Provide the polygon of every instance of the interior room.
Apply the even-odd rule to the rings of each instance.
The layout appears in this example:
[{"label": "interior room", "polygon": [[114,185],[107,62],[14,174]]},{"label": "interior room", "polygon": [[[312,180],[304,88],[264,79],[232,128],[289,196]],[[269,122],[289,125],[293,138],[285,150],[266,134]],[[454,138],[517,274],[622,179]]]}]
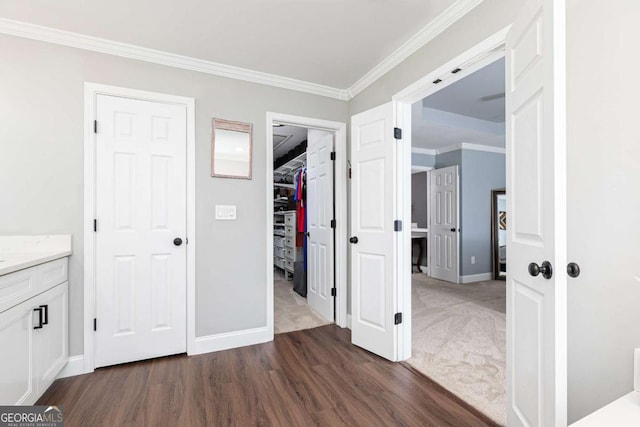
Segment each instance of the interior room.
[{"label": "interior room", "polygon": [[[506,289],[504,278],[506,267],[506,229],[502,227],[506,221],[505,180],[505,138],[504,59],[500,59],[448,85],[412,106],[412,249],[413,355],[407,362],[501,424],[506,423],[505,349]],[[494,241],[493,234],[503,239]]]},{"label": "interior room", "polygon": [[275,334],[322,326],[333,322],[333,317],[326,319],[309,304],[307,299],[309,271],[308,265],[317,261],[310,259],[307,222],[308,218],[307,211],[310,196],[315,198],[316,194],[309,194],[307,187],[308,139],[308,128],[275,123],[273,127],[274,187],[273,192],[274,214],[274,328]]},{"label": "interior room", "polygon": [[306,426],[640,426],[640,230],[638,93],[640,1],[634,0],[492,0],[314,1],[0,0],[0,424],[40,416],[50,425],[85,426]]}]

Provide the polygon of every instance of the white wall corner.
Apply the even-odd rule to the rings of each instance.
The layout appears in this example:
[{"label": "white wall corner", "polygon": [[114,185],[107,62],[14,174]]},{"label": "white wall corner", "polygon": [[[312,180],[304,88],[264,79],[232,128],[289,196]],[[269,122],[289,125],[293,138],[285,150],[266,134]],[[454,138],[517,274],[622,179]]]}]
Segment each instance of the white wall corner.
[{"label": "white wall corner", "polygon": [[262,327],[249,329],[200,337],[195,338],[194,348],[188,352],[188,356],[230,349],[264,343],[272,340],[273,338],[268,332],[268,327]]},{"label": "white wall corner", "polygon": [[483,273],[471,275],[460,276],[460,283],[466,284],[467,283],[472,283],[476,282],[493,280],[493,275],[492,271],[487,273]]},{"label": "white wall corner", "polygon": [[85,371],[84,360],[84,355],[78,355],[69,357],[67,363],[60,372],[57,377],[57,379],[63,378],[80,375],[87,373],[89,373]]},{"label": "white wall corner", "polygon": [[390,55],[368,72],[350,87],[347,91],[349,99],[356,96],[373,83],[385,74],[398,65],[423,46],[432,40],[481,3],[484,0],[458,0],[403,44]]}]

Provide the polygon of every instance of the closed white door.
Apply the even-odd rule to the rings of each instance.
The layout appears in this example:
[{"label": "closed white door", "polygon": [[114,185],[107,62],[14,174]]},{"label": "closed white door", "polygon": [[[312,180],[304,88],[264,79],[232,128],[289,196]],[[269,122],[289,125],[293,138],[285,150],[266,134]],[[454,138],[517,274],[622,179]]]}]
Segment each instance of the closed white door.
[{"label": "closed white door", "polygon": [[431,171],[431,210],[429,230],[430,234],[431,260],[431,277],[455,283],[459,283],[459,241],[458,188],[458,165]]},{"label": "closed white door", "polygon": [[97,99],[96,217],[97,221],[96,246],[96,304],[97,322],[95,363],[97,367],[186,352],[186,111],[185,106],[100,95]]},{"label": "closed white door", "polygon": [[397,241],[394,230],[396,198],[396,143],[394,139],[393,104],[388,103],[352,117],[351,160],[351,238],[352,330],[352,342],[357,345],[392,361],[397,360],[397,327],[394,321],[396,303],[396,273]]},{"label": "closed white door", "polygon": [[566,287],[567,283],[566,228],[566,156],[565,49],[565,2],[561,0],[530,0],[514,23],[506,41],[506,93],[507,215],[507,246],[509,250],[509,266],[507,274],[507,374],[508,408],[507,422],[508,426],[567,426],[567,380]]},{"label": "closed white door", "polygon": [[307,241],[308,259],[308,283],[307,296],[309,305],[326,319],[334,322],[334,297],[330,294],[334,284],[334,230],[331,226],[334,211],[333,200],[333,162],[330,156],[333,150],[334,138],[333,133],[309,128],[308,132],[307,165],[307,225],[308,237]]}]

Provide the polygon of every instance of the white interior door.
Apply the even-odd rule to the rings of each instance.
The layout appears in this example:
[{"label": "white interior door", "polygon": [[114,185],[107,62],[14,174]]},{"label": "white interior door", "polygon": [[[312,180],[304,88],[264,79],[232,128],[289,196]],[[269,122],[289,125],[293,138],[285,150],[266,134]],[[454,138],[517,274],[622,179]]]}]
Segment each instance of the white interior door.
[{"label": "white interior door", "polygon": [[[186,352],[186,249],[185,245],[186,225],[186,110],[184,106],[101,95],[97,97],[96,202],[97,222],[96,245],[96,306],[97,320],[95,365],[98,367],[178,353]],[[176,237],[183,240],[182,245],[173,244]]]},{"label": "white interior door", "polygon": [[[560,0],[530,0],[514,23],[506,39],[506,89],[507,209],[507,245],[510,259],[507,274],[507,356],[508,426],[561,426],[567,424],[566,365],[567,338],[566,331],[566,185],[566,142],[565,65],[564,61],[565,3]],[[535,264],[541,267],[545,260],[553,267],[552,276],[544,278],[544,271],[535,276]]]},{"label": "white interior door", "polygon": [[352,295],[352,343],[390,360],[397,361],[397,328],[394,322],[396,304],[396,272],[397,240],[394,234],[395,207],[397,202],[396,145],[394,138],[393,105],[388,103],[352,117],[351,160],[352,165],[351,180],[351,273]]},{"label": "white interior door", "polygon": [[459,283],[459,217],[458,202],[459,186],[458,165],[431,171],[431,199],[430,203],[431,209],[429,232],[430,236],[431,277],[455,283]]},{"label": "white interior door", "polygon": [[309,305],[326,319],[334,322],[334,298],[331,294],[331,290],[334,286],[334,230],[331,226],[334,211],[333,206],[333,162],[331,158],[334,142],[334,133],[309,128],[307,138],[308,142],[307,155],[307,230],[309,234],[307,240],[308,260],[308,282],[307,297]]}]

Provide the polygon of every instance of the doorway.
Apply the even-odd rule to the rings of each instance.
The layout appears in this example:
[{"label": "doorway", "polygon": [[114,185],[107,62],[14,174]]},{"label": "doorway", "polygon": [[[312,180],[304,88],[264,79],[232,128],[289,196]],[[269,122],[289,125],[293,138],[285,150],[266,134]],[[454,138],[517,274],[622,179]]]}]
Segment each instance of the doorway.
[{"label": "doorway", "polygon": [[88,83],[85,86],[87,127],[85,153],[85,221],[92,226],[85,233],[85,332],[84,353],[85,371],[90,372],[99,367],[186,352],[194,340],[193,298],[195,285],[193,248],[195,243],[194,190],[194,99]]},{"label": "doorway", "polygon": [[430,213],[427,230],[427,256],[429,269],[422,271],[413,270],[411,287],[412,297],[412,357],[406,360],[409,364],[500,424],[506,424],[506,282],[492,280],[492,195],[496,188],[504,188],[506,167],[505,148],[505,65],[503,57],[492,62],[420,100],[412,105],[411,129],[412,163],[430,165],[429,179],[416,181],[412,172],[412,243],[416,232],[413,224],[421,221],[420,209]]},{"label": "doorway", "polygon": [[267,204],[268,236],[267,298],[268,328],[272,334],[310,328],[334,322],[344,328],[347,322],[346,291],[346,181],[346,124],[268,112],[267,119]]}]

